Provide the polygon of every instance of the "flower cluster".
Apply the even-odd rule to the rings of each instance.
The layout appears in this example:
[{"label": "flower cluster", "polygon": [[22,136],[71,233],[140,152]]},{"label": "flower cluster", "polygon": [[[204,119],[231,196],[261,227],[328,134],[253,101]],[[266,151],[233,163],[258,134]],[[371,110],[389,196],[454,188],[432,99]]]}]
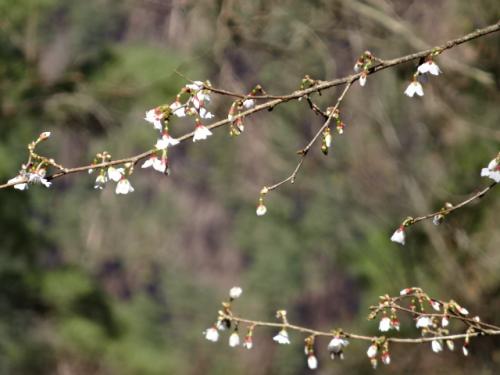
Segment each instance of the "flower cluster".
[{"label": "flower cluster", "polygon": [[253,98],[256,96],[265,93],[261,86],[257,85],[254,89],[251,90],[249,94],[244,97],[234,101],[231,106],[229,110],[227,118],[231,121],[230,125],[229,132],[231,136],[237,136],[241,134],[244,130],[244,117],[242,114],[243,111],[248,110],[254,107],[256,103],[256,99]]},{"label": "flower cluster", "polygon": [[8,180],[8,184],[13,184],[13,187],[18,190],[27,190],[30,184],[37,184],[42,185],[48,188],[51,184],[46,177],[48,167],[53,166],[63,170],[64,168],[56,163],[53,159],[49,159],[39,155],[35,151],[36,146],[40,143],[48,139],[51,135],[51,133],[46,131],[41,133],[37,139],[29,144],[28,145],[29,157],[27,162],[21,166],[21,170],[19,171],[18,175]]},{"label": "flower cluster", "polygon": [[365,51],[357,60],[354,66],[354,71],[357,73],[361,73],[359,80],[359,82],[360,86],[364,87],[366,83],[368,72],[370,68],[372,66],[375,59],[373,55],[370,51]]},{"label": "flower cluster", "polygon": [[[408,339],[386,336],[370,336],[348,333],[340,329],[325,332],[290,324],[285,310],[277,310],[276,317],[280,322],[264,322],[241,318],[233,314],[232,303],[243,294],[241,288],[233,287],[229,293],[229,300],[222,303],[222,308],[219,312],[217,322],[202,333],[207,340],[214,342],[219,340],[221,332],[233,328],[232,332],[229,336],[228,343],[230,347],[242,346],[247,349],[253,348],[253,337],[256,327],[270,327],[278,331],[271,339],[279,345],[289,345],[291,341],[288,331],[295,331],[306,336],[304,340],[304,351],[308,368],[314,370],[318,368],[319,364],[315,349],[316,341],[322,337],[330,338],[326,347],[331,359],[344,359],[344,350],[349,344],[349,339],[360,340],[370,342],[365,353],[374,369],[380,361],[387,366],[391,363],[390,343],[408,344],[413,343],[430,343],[431,350],[436,353],[442,352],[445,344],[451,352],[455,348],[454,340],[463,339],[462,352],[466,357],[469,353],[470,339],[481,334],[500,334],[500,328],[490,324],[482,323],[479,317],[469,318],[468,310],[453,300],[446,302],[429,297],[421,288],[413,287],[403,289],[398,296],[392,297],[388,295],[381,296],[377,305],[370,307],[369,320],[373,320],[380,316],[378,327],[381,332],[386,333],[392,330],[399,332],[400,328],[400,322],[397,313],[404,313],[413,317],[415,327],[422,334],[420,338]],[[449,326],[452,319],[466,327],[465,333],[451,334]],[[238,330],[241,324],[247,324],[247,332],[242,344]]]},{"label": "flower cluster", "polygon": [[404,94],[412,98],[415,94],[423,97],[424,93],[422,85],[419,81],[419,76],[427,74],[437,76],[442,72],[438,66],[433,60],[433,56],[434,56],[440,53],[437,50],[436,52],[427,57],[424,62],[419,65],[413,77],[411,82],[408,86],[404,92]]}]

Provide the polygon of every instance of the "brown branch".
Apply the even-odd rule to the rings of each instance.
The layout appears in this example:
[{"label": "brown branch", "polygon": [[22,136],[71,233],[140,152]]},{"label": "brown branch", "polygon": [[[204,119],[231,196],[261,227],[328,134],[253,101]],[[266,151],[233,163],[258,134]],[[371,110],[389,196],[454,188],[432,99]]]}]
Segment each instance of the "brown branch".
[{"label": "brown branch", "polygon": [[[293,184],[298,173],[309,151],[312,146],[320,136],[324,130],[328,127],[343,99],[350,88],[354,80],[348,82],[343,91],[339,97],[334,107],[330,110],[330,114],[328,115],[326,120],[306,146],[297,152],[300,156],[299,161],[292,174],[275,184],[267,187],[267,191],[271,191],[279,187],[289,181]],[[311,101],[310,105],[315,106]],[[320,114],[324,114],[321,110]]]},{"label": "brown branch", "polygon": [[[477,30],[459,38],[450,40],[443,44],[432,48],[390,60],[383,60],[378,64],[372,67],[366,72],[359,73],[336,79],[329,81],[318,81],[318,85],[302,90],[298,90],[288,95],[276,96],[267,95],[257,96],[252,96],[253,99],[271,99],[266,102],[256,106],[235,116],[231,120],[227,119],[218,121],[208,126],[209,129],[214,129],[231,124],[236,119],[240,117],[245,117],[264,110],[271,110],[278,105],[310,95],[337,86],[347,84],[351,84],[360,78],[361,74],[373,74],[382,70],[388,68],[425,57],[433,53],[439,53],[472,40],[500,30],[500,20],[499,22]],[[47,177],[47,180],[52,180],[63,176],[69,174],[77,173],[97,168],[103,168],[115,165],[127,163],[135,163],[155,153],[157,149],[152,149],[137,155],[117,160],[71,168],[66,168]],[[245,95],[237,94],[221,89],[204,87],[219,94],[233,96],[240,98],[248,97]],[[0,189],[7,188],[20,183],[27,182],[27,179],[21,179],[13,183],[7,183],[0,185]],[[192,138],[195,132],[189,132],[178,138],[181,142]],[[308,150],[319,135],[316,135],[309,144],[303,150]],[[293,173],[286,181],[293,180]],[[300,161],[297,170],[296,174],[300,168]],[[323,125],[322,129],[329,125]]]},{"label": "brown branch", "polygon": [[[271,322],[254,320],[238,317],[238,316],[221,313],[219,317],[238,323],[244,323],[256,327],[268,327],[280,329],[284,328],[293,331],[315,336],[331,337],[335,337],[337,334],[331,331],[325,331],[317,330],[297,325],[287,323]],[[459,334],[435,336],[429,337],[409,338],[387,337],[386,341],[397,343],[406,343],[406,344],[431,342],[435,340],[453,340],[482,335],[500,335],[500,329],[496,330],[492,330],[488,329],[477,332]],[[364,335],[342,331],[343,335],[348,338],[371,342],[379,336],[372,336]]]},{"label": "brown branch", "polygon": [[493,187],[497,185],[497,182],[493,182],[493,183],[486,187],[481,190],[467,199],[459,203],[448,208],[442,209],[439,211],[422,216],[414,218],[409,219],[407,225],[412,225],[417,223],[421,221],[431,219],[439,215],[446,215],[452,212],[469,204],[475,200],[484,197]]}]

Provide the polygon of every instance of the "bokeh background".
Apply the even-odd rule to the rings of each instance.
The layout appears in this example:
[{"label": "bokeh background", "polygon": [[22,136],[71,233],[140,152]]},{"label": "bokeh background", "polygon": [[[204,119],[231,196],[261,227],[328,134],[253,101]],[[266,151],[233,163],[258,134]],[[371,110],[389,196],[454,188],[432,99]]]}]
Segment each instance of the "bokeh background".
[{"label": "bokeh background", "polygon": [[[202,331],[213,323],[219,305],[232,285],[241,285],[245,292],[235,309],[250,318],[273,320],[276,309],[287,308],[291,321],[325,330],[337,327],[376,335],[377,322],[366,321],[367,309],[383,293],[397,294],[402,287],[417,285],[444,299],[456,299],[487,321],[500,323],[500,244],[498,191],[493,191],[480,202],[453,213],[439,228],[425,222],[412,228],[405,248],[388,241],[392,232],[405,216],[432,213],[446,201],[457,202],[487,183],[478,173],[497,153],[500,140],[500,63],[499,35],[490,35],[449,51],[436,60],[445,74],[425,82],[423,99],[409,99],[402,94],[416,66],[411,63],[370,76],[364,89],[355,84],[341,107],[347,127],[344,136],[335,139],[331,153],[325,158],[317,147],[309,154],[297,182],[269,195],[267,216],[257,219],[255,209],[259,189],[288,175],[297,162],[296,154],[322,123],[303,102],[294,102],[247,119],[245,134],[233,139],[224,128],[202,143],[186,142],[170,151],[172,176],[166,177],[150,170],[137,170],[132,179],[136,191],[128,196],[116,196],[111,185],[101,192],[92,189],[94,176],[70,175],[54,182],[53,188],[32,187],[28,192],[0,191],[0,374],[142,374],[308,374],[302,347],[304,338],[292,333],[292,346],[276,346],[271,339],[275,332],[257,329],[254,350],[230,349],[225,340],[213,345],[202,337]],[[42,131],[52,131],[54,136],[39,149],[69,167],[89,163],[97,151],[106,150],[118,159],[150,148],[157,135],[143,119],[145,110],[170,101],[186,82],[174,70],[194,79],[209,79],[215,86],[246,93],[258,82],[271,94],[295,91],[305,73],[322,80],[351,74],[355,60],[366,48],[382,58],[392,58],[432,46],[499,20],[500,6],[496,0],[391,1],[377,0],[163,0],[0,0],[0,181],[14,177],[26,155],[26,145]],[[483,338],[472,341],[470,358],[457,351],[434,354],[428,345],[392,346],[393,363],[378,373],[413,373],[496,374],[500,369],[500,339]],[[319,374],[372,373],[364,343],[350,343],[343,362],[327,360],[326,342],[318,341]],[[210,108],[220,119],[226,116],[231,100],[215,97]],[[322,106],[331,105],[341,89],[332,89],[317,99]],[[192,129],[190,122],[176,121],[171,132],[178,136]],[[404,321],[401,335],[417,335],[410,321]]]}]

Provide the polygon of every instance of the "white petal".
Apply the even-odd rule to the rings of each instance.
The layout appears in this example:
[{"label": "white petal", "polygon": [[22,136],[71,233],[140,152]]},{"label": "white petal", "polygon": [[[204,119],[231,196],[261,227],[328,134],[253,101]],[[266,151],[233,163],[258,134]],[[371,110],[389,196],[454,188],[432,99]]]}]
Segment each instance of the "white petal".
[{"label": "white petal", "polygon": [[404,245],[405,243],[405,233],[404,229],[400,227],[394,232],[390,239],[391,239],[391,241]]},{"label": "white petal", "polygon": [[307,361],[309,369],[313,370],[317,369],[318,366],[318,362],[316,356],[312,354],[311,353],[308,357]]}]

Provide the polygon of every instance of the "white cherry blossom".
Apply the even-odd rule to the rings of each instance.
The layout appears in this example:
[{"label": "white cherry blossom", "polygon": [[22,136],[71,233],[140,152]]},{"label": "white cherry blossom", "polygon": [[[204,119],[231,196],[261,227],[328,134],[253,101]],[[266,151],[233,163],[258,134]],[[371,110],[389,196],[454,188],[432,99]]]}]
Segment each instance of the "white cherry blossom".
[{"label": "white cherry blossom", "polygon": [[252,108],[255,104],[255,100],[253,99],[245,99],[242,104],[243,104],[243,106],[247,109],[248,109]]},{"label": "white cherry blossom", "polygon": [[187,116],[186,115],[186,107],[181,104],[177,99],[175,102],[170,105],[170,108],[173,114],[179,118]]},{"label": "white cherry blossom", "polygon": [[392,327],[391,320],[389,317],[385,316],[380,320],[379,326],[379,330],[382,332],[386,332],[389,331]]},{"label": "white cherry blossom", "polygon": [[428,327],[432,325],[432,320],[430,317],[426,316],[420,316],[417,320],[416,324],[416,328],[424,328]]},{"label": "white cherry blossom", "polygon": [[108,177],[111,180],[117,182],[121,180],[121,179],[124,174],[124,168],[115,168],[112,166],[110,166],[107,171]]},{"label": "white cherry blossom", "polygon": [[309,369],[313,370],[317,369],[318,365],[318,361],[315,355],[311,353],[311,354],[308,355],[307,361]]},{"label": "white cherry blossom", "polygon": [[279,343],[280,344],[290,344],[290,342],[288,334],[286,330],[285,329],[281,329],[278,334],[273,337],[273,340]]},{"label": "white cherry blossom", "polygon": [[171,137],[167,131],[164,131],[161,138],[157,140],[155,146],[158,150],[162,150],[165,149],[170,146],[175,146],[175,145],[179,144],[179,140],[172,137],[172,135]]},{"label": "white cherry blossom", "polygon": [[115,191],[116,194],[121,194],[125,195],[129,193],[134,191],[134,189],[127,178],[122,178],[117,184]]},{"label": "white cherry blossom", "polygon": [[212,133],[206,126],[199,124],[198,124],[195,129],[195,131],[193,137],[193,142],[200,141],[198,140],[203,140],[207,139],[208,136],[212,135]]},{"label": "white cherry blossom", "polygon": [[443,346],[440,340],[432,340],[431,345],[433,352],[438,353],[442,351],[443,350]]},{"label": "white cherry blossom", "polygon": [[492,159],[494,160],[491,160],[487,167],[482,169],[481,172],[481,176],[484,177],[488,177],[496,182],[500,182],[500,165],[497,159]]},{"label": "white cherry blossom", "polygon": [[416,94],[419,96],[423,96],[424,94],[422,85],[418,81],[414,80],[409,84],[404,93],[406,95],[410,97],[412,97]]},{"label": "white cherry blossom", "polygon": [[404,226],[400,226],[393,234],[390,239],[391,239],[391,241],[404,245],[405,243],[405,230]]},{"label": "white cherry blossom", "polygon": [[161,130],[162,128],[162,122],[163,114],[158,108],[154,108],[147,111],[144,119],[148,122],[152,123],[155,129]]},{"label": "white cherry blossom", "polygon": [[230,335],[229,340],[229,346],[231,347],[235,347],[240,345],[240,338],[237,332],[234,332]]},{"label": "white cherry blossom", "polygon": [[94,189],[102,190],[104,187],[107,181],[107,179],[106,174],[99,174],[95,180]]},{"label": "white cherry blossom", "polygon": [[370,358],[375,358],[378,352],[378,346],[374,343],[370,345],[367,351],[367,356]]},{"label": "white cherry blossom", "polygon": [[422,74],[429,73],[433,75],[438,76],[441,72],[441,71],[438,66],[435,62],[431,60],[428,60],[422,64],[417,68],[418,72]]},{"label": "white cherry blossom", "polygon": [[203,333],[206,339],[213,342],[217,342],[219,338],[219,334],[218,330],[214,327],[210,327],[205,331]]}]

